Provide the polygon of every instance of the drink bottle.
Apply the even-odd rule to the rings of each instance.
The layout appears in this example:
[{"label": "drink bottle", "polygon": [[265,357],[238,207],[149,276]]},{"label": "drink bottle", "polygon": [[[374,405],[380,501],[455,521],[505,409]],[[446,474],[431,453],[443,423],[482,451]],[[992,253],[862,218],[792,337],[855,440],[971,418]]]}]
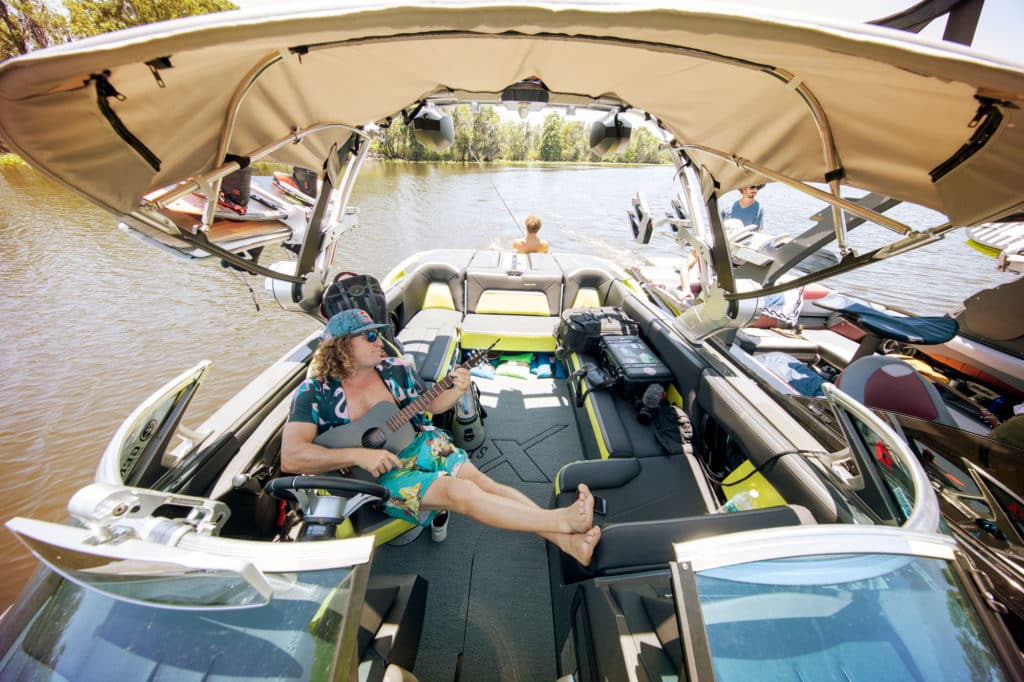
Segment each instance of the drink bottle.
[{"label": "drink bottle", "polygon": [[749,489],[738,492],[726,501],[719,510],[721,512],[733,512],[754,509],[756,506],[759,494],[757,490]]}]

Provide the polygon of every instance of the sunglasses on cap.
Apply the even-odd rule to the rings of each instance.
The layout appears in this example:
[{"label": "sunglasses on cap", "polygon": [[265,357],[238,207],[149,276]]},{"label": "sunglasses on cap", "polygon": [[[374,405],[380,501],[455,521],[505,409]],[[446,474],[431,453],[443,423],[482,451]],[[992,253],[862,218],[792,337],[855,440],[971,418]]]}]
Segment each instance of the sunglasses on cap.
[{"label": "sunglasses on cap", "polygon": [[365,336],[369,343],[375,343],[378,339],[380,337],[380,333],[376,330],[368,330],[368,331],[357,334],[350,335],[354,337],[361,336]]}]

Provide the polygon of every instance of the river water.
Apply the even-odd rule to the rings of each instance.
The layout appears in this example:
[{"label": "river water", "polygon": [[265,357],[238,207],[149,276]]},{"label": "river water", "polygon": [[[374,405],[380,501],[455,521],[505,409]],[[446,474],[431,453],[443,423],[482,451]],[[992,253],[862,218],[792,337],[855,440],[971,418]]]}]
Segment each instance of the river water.
[{"label": "river water", "polygon": [[[185,262],[160,252],[118,230],[113,218],[24,166],[0,169],[0,286],[6,293],[0,304],[0,472],[0,520],[20,515],[55,521],[65,519],[68,497],[92,479],[99,456],[122,419],[158,386],[202,359],[214,364],[184,423],[194,426],[317,325],[312,320],[278,309],[257,277],[245,280],[213,263]],[[668,167],[469,167],[367,162],[353,197],[362,225],[343,236],[334,267],[382,276],[403,257],[428,248],[500,248],[521,234],[522,219],[531,212],[543,217],[542,235],[557,250],[590,253],[626,264],[643,255],[675,256],[679,251],[670,235],[660,234],[646,247],[628,240],[626,214],[631,195],[642,190],[655,216],[664,216],[673,193],[673,170]],[[837,278],[834,286],[922,313],[941,314],[981,287],[1010,279],[994,270],[994,262],[965,246],[960,233],[910,255]],[[771,233],[799,232],[821,205],[786,187],[768,186],[761,194]],[[0,610],[13,601],[36,563],[11,534],[2,529]],[[917,208],[895,209],[891,215],[919,229],[940,223],[939,215]],[[867,225],[851,234],[858,252],[878,245],[892,233]],[[735,191],[724,198],[723,206],[737,199]]]}]

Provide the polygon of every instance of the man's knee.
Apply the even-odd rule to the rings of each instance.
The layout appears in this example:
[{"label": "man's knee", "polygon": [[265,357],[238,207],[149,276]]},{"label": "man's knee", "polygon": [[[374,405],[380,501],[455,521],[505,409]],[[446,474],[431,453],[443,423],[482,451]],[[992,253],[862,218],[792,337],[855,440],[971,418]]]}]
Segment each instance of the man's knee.
[{"label": "man's knee", "polygon": [[487,484],[492,480],[470,462],[465,462],[460,467],[457,473],[457,478],[462,480],[471,482],[482,488],[486,488]]},{"label": "man's knee", "polygon": [[441,477],[430,486],[424,500],[434,507],[450,509],[458,513],[464,513],[473,503],[474,499],[479,497],[481,489],[474,481],[466,479],[451,477]]},{"label": "man's knee", "polygon": [[472,462],[464,461],[458,468],[453,477],[462,479],[475,481],[483,474]]},{"label": "man's knee", "polygon": [[476,485],[483,491],[493,494],[501,494],[503,486],[492,479],[470,463],[466,462],[459,471],[459,477]]}]

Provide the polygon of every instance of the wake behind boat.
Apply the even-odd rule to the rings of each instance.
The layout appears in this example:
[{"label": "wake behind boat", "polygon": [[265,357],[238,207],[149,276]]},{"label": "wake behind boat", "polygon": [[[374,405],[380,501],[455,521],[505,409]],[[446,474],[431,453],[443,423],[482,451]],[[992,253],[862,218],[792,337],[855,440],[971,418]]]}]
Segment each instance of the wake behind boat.
[{"label": "wake behind boat", "polygon": [[[872,411],[846,380],[819,382],[823,399],[811,399],[761,369],[763,352],[744,350],[769,302],[825,277],[907,253],[958,228],[1013,216],[1024,202],[1022,69],[881,28],[717,11],[704,6],[623,8],[468,3],[212,15],[114,34],[12,60],[0,66],[0,134],[28,162],[118,216],[126,231],[184,260],[220,263],[269,278],[275,298],[288,309],[322,321],[339,307],[366,307],[428,387],[476,349],[499,354],[475,381],[481,396],[437,417],[486,473],[549,508],[567,507],[583,482],[604,500],[600,540],[587,566],[533,536],[493,530],[457,517],[443,545],[380,510],[385,490],[365,474],[311,476],[281,470],[281,431],[322,335],[304,338],[201,425],[189,425],[187,409],[209,368],[205,361],[169,382],[129,416],[106,447],[94,481],[69,501],[70,524],[11,518],[7,526],[43,563],[39,576],[3,620],[0,676],[38,679],[149,678],[405,679],[728,679],[778,678],[1021,679],[1020,616],[1012,584],[1014,552],[1024,541],[1012,514],[1023,502],[986,470],[943,455],[949,432]],[[652,125],[671,154],[679,181],[677,238],[698,253],[700,290],[686,309],[674,310],[640,278],[602,259],[573,253],[520,254],[427,244],[381,279],[330,275],[334,250],[343,248],[349,199],[372,140],[401,116],[424,146],[444,150],[456,133],[446,110],[459,104],[594,110],[590,147],[598,154],[625,148],[633,125]],[[756,244],[729,239],[717,202],[724,191],[769,179],[827,202],[827,219],[788,242]],[[293,203],[285,221],[251,221],[241,237],[215,211],[225,179],[262,159],[320,170],[312,211]],[[867,306],[821,302],[860,328],[863,359],[881,358],[868,333],[924,346],[957,329],[894,321]],[[918,232],[881,212],[890,197],[941,211],[949,221]],[[888,245],[858,255],[846,240],[854,218],[874,221],[895,234]],[[996,440],[956,442],[956,455],[1011,456]],[[793,268],[833,241],[838,258],[798,272]],[[205,199],[200,216],[168,210],[196,192]],[[875,204],[841,199],[844,185],[871,191]]]}]

